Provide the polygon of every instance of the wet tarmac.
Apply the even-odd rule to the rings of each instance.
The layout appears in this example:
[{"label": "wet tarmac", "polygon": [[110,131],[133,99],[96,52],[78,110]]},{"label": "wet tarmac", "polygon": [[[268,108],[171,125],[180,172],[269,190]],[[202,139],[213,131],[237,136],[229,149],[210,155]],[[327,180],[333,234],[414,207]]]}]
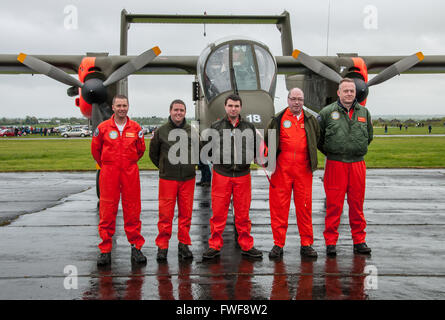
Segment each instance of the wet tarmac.
[{"label": "wet tarmac", "polygon": [[210,202],[210,188],[197,187],[195,191],[194,210],[191,230],[193,262],[179,261],[177,255],[177,221],[175,217],[167,263],[158,264],[155,259],[157,249],[154,243],[157,233],[157,172],[145,171],[141,173],[142,193],[142,233],[146,240],[143,250],[149,261],[145,267],[131,266],[130,249],[124,232],[121,209],[118,215],[111,268],[98,269],[96,265],[99,239],[97,229],[98,219],[94,172],[78,173],[0,173],[0,217],[9,223],[0,227],[0,299],[138,299],[161,300],[229,300],[366,299],[411,299],[432,300],[445,299],[445,170],[382,169],[368,170],[365,213],[368,222],[367,243],[373,250],[371,256],[354,255],[347,216],[342,216],[337,258],[327,258],[322,234],[324,225],[324,194],[321,178],[323,171],[317,171],[314,177],[313,200],[314,246],[319,255],[316,261],[301,259],[299,252],[300,248],[294,209],[291,204],[288,233],[283,260],[270,261],[267,255],[273,244],[270,226],[267,179],[260,170],[252,174],[252,231],[256,247],[265,253],[262,261],[242,258],[235,242],[233,221],[230,215],[224,235],[225,242],[220,258],[214,261],[203,261],[201,256],[207,245],[210,230],[208,221],[211,215]]}]

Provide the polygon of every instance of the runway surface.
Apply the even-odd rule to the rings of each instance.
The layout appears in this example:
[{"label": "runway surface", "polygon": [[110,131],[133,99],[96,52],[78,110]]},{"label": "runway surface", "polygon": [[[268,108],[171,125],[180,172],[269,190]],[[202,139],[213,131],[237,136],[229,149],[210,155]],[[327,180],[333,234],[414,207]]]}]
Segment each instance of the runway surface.
[{"label": "runway surface", "polygon": [[299,253],[299,240],[293,203],[291,209],[284,258],[277,262],[269,260],[268,253],[273,244],[270,226],[267,179],[260,170],[252,173],[252,204],[251,208],[252,232],[256,247],[264,252],[263,260],[256,261],[242,258],[234,240],[233,218],[230,214],[224,236],[225,242],[220,258],[212,262],[204,262],[201,256],[207,245],[209,235],[210,201],[210,188],[196,187],[191,232],[194,260],[188,263],[177,260],[177,221],[175,217],[167,264],[158,264],[155,259],[157,249],[154,243],[157,233],[158,172],[154,171],[141,172],[142,194],[142,233],[146,240],[143,250],[149,261],[145,267],[132,267],[130,260],[130,248],[125,236],[121,208],[118,214],[111,269],[98,269],[96,265],[99,239],[97,230],[98,218],[94,172],[78,173],[0,173],[0,219],[4,225],[0,227],[0,299],[179,299],[183,300],[236,299],[266,300],[275,299],[445,299],[445,170],[368,169],[365,214],[368,222],[367,242],[373,251],[370,257],[353,254],[346,204],[341,224],[337,258],[326,258],[323,236],[324,220],[324,194],[321,178],[323,171],[317,171],[314,176],[313,199],[314,247],[319,255],[315,262],[302,259]]}]

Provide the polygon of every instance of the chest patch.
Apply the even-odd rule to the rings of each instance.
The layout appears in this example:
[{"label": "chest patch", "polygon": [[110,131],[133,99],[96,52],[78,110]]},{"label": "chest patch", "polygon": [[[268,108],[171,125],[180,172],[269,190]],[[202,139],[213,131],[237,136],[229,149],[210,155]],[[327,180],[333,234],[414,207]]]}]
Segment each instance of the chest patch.
[{"label": "chest patch", "polygon": [[334,120],[338,120],[340,117],[340,115],[338,111],[333,111],[331,114],[331,118]]},{"label": "chest patch", "polygon": [[283,123],[283,127],[286,128],[290,128],[292,124],[290,120],[285,120]]},{"label": "chest patch", "polygon": [[136,136],[136,134],[132,132],[126,132],[126,135],[124,136],[131,138]]},{"label": "chest patch", "polygon": [[118,132],[114,130],[112,131],[110,131],[109,134],[109,138],[113,140],[117,138],[118,136]]},{"label": "chest patch", "polygon": [[366,118],[362,117],[359,117],[356,119],[360,122],[366,122]]}]

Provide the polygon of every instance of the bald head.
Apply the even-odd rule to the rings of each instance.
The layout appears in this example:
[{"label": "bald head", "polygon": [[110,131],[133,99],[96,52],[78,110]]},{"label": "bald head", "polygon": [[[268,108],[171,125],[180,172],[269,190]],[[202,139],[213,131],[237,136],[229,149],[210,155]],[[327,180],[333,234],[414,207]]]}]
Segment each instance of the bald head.
[{"label": "bald head", "polygon": [[293,89],[289,90],[288,97],[292,96],[290,95],[293,94],[297,93],[302,94],[300,95],[304,97],[304,95],[303,91],[299,88],[295,87],[297,88],[291,88]]},{"label": "bald head", "polygon": [[298,115],[301,113],[304,103],[304,95],[303,91],[299,88],[294,88],[289,91],[288,96],[288,105],[290,110],[294,115]]}]

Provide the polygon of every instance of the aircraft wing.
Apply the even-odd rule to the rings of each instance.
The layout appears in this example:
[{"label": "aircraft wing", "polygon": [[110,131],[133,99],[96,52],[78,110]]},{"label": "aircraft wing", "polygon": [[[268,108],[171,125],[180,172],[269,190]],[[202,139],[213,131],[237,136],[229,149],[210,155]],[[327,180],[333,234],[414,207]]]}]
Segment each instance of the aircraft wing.
[{"label": "aircraft wing", "polygon": [[[445,55],[430,55],[428,56],[424,56],[423,60],[419,62],[404,73],[445,73]],[[362,56],[368,68],[368,73],[378,73],[389,66],[406,57],[407,56]]]},{"label": "aircraft wing", "polygon": [[[445,55],[430,55],[428,56],[424,56],[423,60],[419,62],[404,73],[445,73]],[[359,56],[365,61],[369,73],[378,73],[406,57],[407,56]],[[305,67],[302,63],[290,56],[276,56],[278,74],[304,74],[310,71]],[[345,63],[348,58],[349,57],[319,56],[312,57],[334,70],[338,71],[342,65],[349,66]]]},{"label": "aircraft wing", "polygon": [[[76,55],[31,55],[63,70],[68,73],[72,74],[77,73],[78,68],[84,56]],[[35,74],[36,72],[31,70],[26,66],[17,60],[18,54],[0,54],[0,74]]]},{"label": "aircraft wing", "polygon": [[[147,65],[133,74],[196,74],[196,69],[198,56],[159,56]],[[54,66],[61,69],[66,72],[72,74],[76,74],[83,58],[90,56],[96,56],[95,54],[89,54],[85,55],[31,55]],[[35,74],[36,72],[30,69],[17,60],[18,55],[12,54],[0,55],[0,74]],[[105,54],[97,54],[97,58],[102,61],[96,65],[102,66],[109,70],[115,70],[128,62],[137,56],[108,56]]]},{"label": "aircraft wing", "polygon": [[199,56],[158,56],[148,65],[139,70],[134,74],[197,74],[197,69],[196,71]]},{"label": "aircraft wing", "polygon": [[[291,56],[276,56],[277,70],[277,74],[304,74],[309,72],[310,70],[303,65],[300,61],[298,61]],[[326,58],[329,58],[329,57],[313,57],[321,62],[327,65],[333,69],[335,69],[335,64],[332,63],[338,58],[334,57],[331,57],[330,58],[329,64]]]}]

